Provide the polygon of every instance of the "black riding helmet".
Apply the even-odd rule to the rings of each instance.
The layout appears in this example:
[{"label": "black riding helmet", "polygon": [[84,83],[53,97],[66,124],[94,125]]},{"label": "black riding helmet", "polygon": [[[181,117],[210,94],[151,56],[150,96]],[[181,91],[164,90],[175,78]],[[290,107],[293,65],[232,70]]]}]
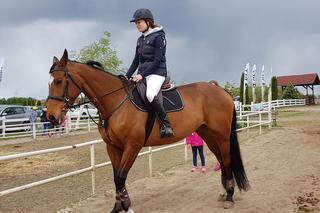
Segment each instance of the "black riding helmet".
[{"label": "black riding helmet", "polygon": [[137,9],[134,14],[132,20],[129,22],[134,22],[141,19],[152,19],[150,20],[154,21],[152,13],[149,9],[143,8],[139,9]]}]

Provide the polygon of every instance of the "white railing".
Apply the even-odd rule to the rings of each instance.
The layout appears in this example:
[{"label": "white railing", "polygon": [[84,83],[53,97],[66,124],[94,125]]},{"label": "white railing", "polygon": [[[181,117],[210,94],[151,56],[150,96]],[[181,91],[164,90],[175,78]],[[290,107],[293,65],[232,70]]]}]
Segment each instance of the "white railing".
[{"label": "white railing", "polygon": [[[67,150],[74,149],[86,146],[90,146],[90,167],[85,168],[57,176],[42,180],[31,183],[17,187],[5,190],[0,192],[0,197],[6,195],[26,189],[37,186],[52,182],[60,179],[79,174],[86,172],[91,171],[92,194],[95,194],[95,169],[103,167],[111,164],[111,160],[106,162],[98,164],[95,163],[95,149],[94,145],[104,142],[101,140],[96,140],[94,141],[86,142],[84,143],[67,146],[36,151],[23,153],[15,154],[4,156],[0,156],[0,162],[3,161],[16,159],[45,154],[63,151]],[[185,145],[185,161],[187,161],[187,147],[185,141],[184,141],[155,149],[151,147],[148,148],[148,151],[140,152],[137,156],[149,155],[149,175],[152,176],[152,153],[153,153],[168,149],[178,146]]]},{"label": "white railing", "polygon": [[[95,149],[94,145],[104,142],[101,140],[97,140],[93,141],[83,143],[67,146],[36,151],[16,154],[4,156],[0,156],[0,162],[19,158],[23,158],[38,155],[40,155],[78,148],[86,146],[90,146],[90,167],[85,168],[57,176],[35,182],[31,183],[21,186],[5,190],[0,192],[0,197],[9,194],[33,187],[41,185],[68,177],[86,172],[91,171],[92,194],[96,193],[95,192],[95,169],[103,167],[108,165],[112,165],[110,161],[98,164],[96,164],[95,159]],[[271,123],[270,111],[261,111],[259,112],[243,112],[238,116],[238,124],[245,123],[245,126],[236,130],[239,131],[256,127],[260,126],[260,135],[262,130],[262,125],[269,125],[269,128]],[[147,155],[149,156],[149,174],[151,177],[152,173],[153,162],[152,159],[152,153],[158,152],[164,150],[178,146],[185,145],[185,140],[174,144],[154,149],[150,146],[147,151],[139,153],[138,156]],[[187,146],[185,146],[185,163],[187,160]],[[266,116],[268,119],[263,120]],[[254,119],[258,118],[258,120]]]},{"label": "white railing", "polygon": [[[284,99],[282,100],[275,100],[271,101],[271,107],[274,111],[277,108],[295,106],[301,106],[306,105],[306,103],[305,99]],[[255,103],[252,102],[250,105],[243,105],[240,103],[239,107],[239,111],[246,111],[244,110],[251,111],[263,111],[268,110],[269,106],[269,102]]]},{"label": "white railing", "polygon": [[[50,122],[44,122],[30,123],[29,119],[14,119],[6,120],[4,116],[2,119],[2,125],[0,125],[0,139],[16,138],[27,137],[32,137],[35,141],[38,137],[50,135],[49,136],[57,134],[61,135],[65,133],[66,134],[78,130],[87,130],[89,133],[93,129],[97,128],[97,126],[88,116],[84,116],[80,118],[82,119],[69,120],[65,126],[58,126],[54,127],[50,126]],[[98,116],[94,116],[93,119],[97,120]],[[14,122],[19,124],[9,124]]]}]

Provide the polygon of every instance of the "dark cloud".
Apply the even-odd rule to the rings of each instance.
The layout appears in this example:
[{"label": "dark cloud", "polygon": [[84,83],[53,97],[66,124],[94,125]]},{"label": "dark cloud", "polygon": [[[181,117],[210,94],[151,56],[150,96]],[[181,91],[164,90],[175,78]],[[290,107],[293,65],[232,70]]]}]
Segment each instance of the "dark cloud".
[{"label": "dark cloud", "polygon": [[[52,56],[61,54],[64,48],[78,50],[101,36],[103,31],[107,30],[112,33],[112,43],[127,68],[130,64],[134,53],[135,41],[139,34],[129,21],[135,9],[143,7],[150,8],[153,12],[157,22],[164,26],[168,41],[168,66],[173,79],[178,83],[200,81],[215,79],[223,83],[227,81],[238,83],[240,75],[246,63],[256,63],[259,75],[262,64],[266,66],[267,78],[271,66],[275,75],[315,72],[320,72],[320,30],[317,26],[320,21],[318,13],[320,2],[315,0],[300,1],[296,0],[268,1],[245,0],[233,1],[229,0],[223,1],[202,0],[198,1],[148,1],[144,0],[136,1],[129,0],[123,1],[102,1],[96,0],[88,1],[70,0],[66,1],[60,0],[52,1],[32,0],[24,1],[10,0],[1,2],[0,25],[0,57],[7,58],[4,81],[0,86],[0,96],[9,96],[16,95],[44,97],[46,92],[42,83],[47,76],[44,72],[50,64]],[[21,81],[30,78],[28,74],[21,80],[21,73],[25,66],[32,67],[33,78],[38,79],[39,84],[26,87]],[[11,84],[16,81],[20,87]]]}]

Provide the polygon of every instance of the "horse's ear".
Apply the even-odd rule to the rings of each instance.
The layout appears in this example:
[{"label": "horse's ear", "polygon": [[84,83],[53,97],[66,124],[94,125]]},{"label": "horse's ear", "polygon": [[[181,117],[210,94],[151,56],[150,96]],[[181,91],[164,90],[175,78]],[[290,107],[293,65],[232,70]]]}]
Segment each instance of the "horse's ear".
[{"label": "horse's ear", "polygon": [[68,53],[66,49],[65,48],[62,58],[60,60],[60,65],[64,67],[64,65],[65,67],[68,61]]},{"label": "horse's ear", "polygon": [[53,65],[55,65],[59,63],[59,59],[55,56],[53,58]]}]

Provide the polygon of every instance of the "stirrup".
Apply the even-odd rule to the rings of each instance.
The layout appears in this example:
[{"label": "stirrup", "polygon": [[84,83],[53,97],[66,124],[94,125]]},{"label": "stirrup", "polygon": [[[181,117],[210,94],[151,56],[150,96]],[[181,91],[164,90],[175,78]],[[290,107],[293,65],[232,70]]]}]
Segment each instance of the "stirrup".
[{"label": "stirrup", "polygon": [[160,138],[164,138],[174,136],[174,133],[171,127],[161,127],[160,132]]}]

